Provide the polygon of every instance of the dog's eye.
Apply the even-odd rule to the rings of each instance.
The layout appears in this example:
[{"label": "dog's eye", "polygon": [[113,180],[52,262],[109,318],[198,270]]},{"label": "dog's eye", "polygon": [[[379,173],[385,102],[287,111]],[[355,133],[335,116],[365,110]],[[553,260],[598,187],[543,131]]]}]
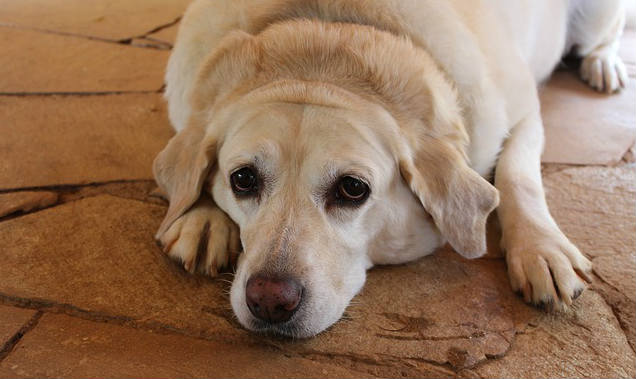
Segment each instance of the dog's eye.
[{"label": "dog's eye", "polygon": [[258,190],[258,180],[256,175],[252,169],[248,167],[244,167],[232,173],[230,178],[233,191],[238,195],[248,195],[256,193]]},{"label": "dog's eye", "polygon": [[357,204],[362,203],[368,197],[369,193],[369,188],[367,184],[360,180],[356,178],[349,176],[343,176],[338,183],[337,188],[336,198],[341,201]]}]

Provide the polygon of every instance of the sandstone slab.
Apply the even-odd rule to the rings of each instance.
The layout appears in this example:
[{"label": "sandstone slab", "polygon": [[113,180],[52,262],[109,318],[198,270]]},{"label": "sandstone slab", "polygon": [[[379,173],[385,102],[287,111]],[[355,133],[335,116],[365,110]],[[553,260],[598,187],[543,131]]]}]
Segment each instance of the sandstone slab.
[{"label": "sandstone slab", "polygon": [[546,175],[544,179],[547,201],[553,216],[564,232],[570,238],[589,256],[593,258],[633,253],[636,243],[636,220],[633,213],[636,208],[636,165],[630,164],[616,167],[582,167],[568,168]]},{"label": "sandstone slab", "polygon": [[548,202],[553,215],[565,233],[594,263],[594,272],[599,279],[594,286],[615,311],[632,347],[636,348],[636,220],[634,213],[636,208],[636,164],[630,164],[612,168],[594,167],[570,168],[547,175],[544,179]]},{"label": "sandstone slab", "polygon": [[610,95],[598,93],[582,82],[575,70],[560,70],[555,72],[552,77],[540,91],[540,95],[546,140],[542,161],[552,163],[581,164],[614,164],[620,161],[623,156],[636,141],[636,111],[634,107],[636,103],[636,30],[626,30],[621,40],[620,55],[626,65],[630,78],[625,89],[619,93]]},{"label": "sandstone slab", "polygon": [[610,309],[604,305],[604,300],[596,292],[587,291],[578,301],[578,308],[570,318],[559,318],[549,315],[544,315],[517,335],[513,349],[500,359],[489,361],[473,370],[463,373],[469,377],[498,378],[586,377],[601,378],[635,377],[636,373],[634,352],[625,341],[625,337]]},{"label": "sandstone slab", "polygon": [[[231,338],[269,344],[278,342],[248,334],[234,321],[225,292],[228,286],[221,281],[188,275],[162,255],[152,238],[166,208],[157,205],[105,195],[101,195],[68,203],[0,223],[0,245],[8,247],[2,251],[4,264],[0,268],[0,293],[58,311],[150,327],[166,327],[186,334],[208,338]],[[394,359],[424,359],[443,364],[450,360],[459,367],[469,366],[486,358],[504,354],[514,333],[514,321],[510,312],[516,307],[527,308],[510,292],[502,261],[467,262],[448,251],[412,265],[377,269],[371,273],[367,287],[358,300],[365,306],[350,311],[351,321],[345,321],[315,339],[298,342],[281,342],[280,347],[294,353],[332,354],[347,357],[367,356],[372,357],[390,356]],[[394,295],[399,289],[401,296],[396,300]],[[455,358],[452,352],[460,352],[460,358]],[[404,283],[409,283],[410,290],[405,290]]]},{"label": "sandstone slab", "polygon": [[234,324],[225,291],[224,283],[190,275],[164,256],[152,239],[166,208],[135,200],[123,199],[107,195],[102,195],[68,203],[0,223],[0,235],[1,257],[4,263],[0,267],[0,294],[13,298],[22,299],[33,306],[90,317],[126,323],[139,323],[151,327],[167,325],[172,329],[182,329],[184,333],[199,335],[232,334],[243,333]]},{"label": "sandstone slab", "polygon": [[82,0],[49,1],[45,0],[0,0],[0,23],[44,30],[68,33],[114,40],[120,40],[142,35],[162,25],[168,24],[181,16],[190,0],[93,0],[89,2]]},{"label": "sandstone slab", "polygon": [[152,179],[151,165],[154,158],[173,134],[167,119],[164,103],[159,94],[128,94],[102,96],[68,97],[47,96],[43,97],[0,97],[0,133],[3,137],[0,141],[0,189],[7,189],[68,184],[80,184],[103,181],[145,179]]},{"label": "sandstone slab", "polygon": [[51,34],[0,26],[0,45],[3,52],[0,56],[0,93],[82,92],[157,91],[163,86],[163,74],[169,53],[165,50],[141,48],[128,45],[103,42],[81,38]]},{"label": "sandstone slab", "polygon": [[367,377],[369,375],[332,365],[286,355],[266,346],[239,346],[229,343],[205,341],[172,334],[160,334],[132,329],[115,325],[77,319],[62,315],[47,314],[40,321],[37,327],[22,339],[10,356],[0,363],[0,373],[7,376],[85,378],[138,378],[142,377],[163,378],[188,377],[252,378],[259,377],[277,378],[287,377],[328,378]]},{"label": "sandstone slab", "polygon": [[21,192],[5,193],[0,194],[0,217],[2,217],[17,212],[28,212],[32,210],[43,208],[54,204],[58,201],[58,197],[57,193],[48,191],[19,191]]},{"label": "sandstone slab", "polygon": [[499,260],[466,261],[450,250],[444,250],[408,265],[376,268],[370,271],[364,289],[347,312],[345,320],[338,323],[327,332],[300,344],[281,344],[281,347],[295,351],[310,351],[321,354],[354,355],[363,359],[382,361],[388,357],[404,362],[409,360],[422,361],[459,369],[473,366],[486,360],[504,355],[512,345],[517,324],[522,325],[535,317],[537,311],[523,304],[512,292],[509,285],[503,261]]},{"label": "sandstone slab", "polygon": [[[3,250],[5,264],[0,267],[0,292],[19,298],[42,299],[58,304],[66,303],[81,309],[84,313],[151,325],[167,325],[193,335],[209,336],[245,334],[233,320],[222,282],[187,275],[162,256],[152,237],[162,217],[164,207],[108,196],[98,196],[80,200],[0,223],[0,245],[8,247]],[[299,352],[315,351],[333,354],[377,356],[382,354],[402,358],[422,358],[443,364],[449,361],[449,350],[468,351],[464,361],[456,362],[459,366],[471,365],[481,360],[504,353],[514,332],[514,324],[508,309],[521,304],[510,291],[502,261],[466,262],[454,258],[455,254],[447,253],[448,257],[431,257],[409,266],[378,269],[371,273],[369,282],[360,300],[364,305],[352,321],[341,323],[332,331],[316,339],[300,343],[291,343],[288,348]],[[407,282],[412,289],[395,299],[393,294]],[[352,336],[343,341],[342,335]]]},{"label": "sandstone slab", "polygon": [[24,309],[10,306],[0,305],[0,357],[4,351],[6,345],[18,331],[28,323],[31,318],[35,315],[36,311],[28,309]]},{"label": "sandstone slab", "polygon": [[[101,194],[0,223],[0,245],[9,247],[2,252],[5,265],[0,266],[0,293],[27,301],[43,308],[87,318],[104,320],[158,330],[167,329],[216,341],[229,341],[243,347],[253,344],[272,345],[289,354],[311,358],[326,363],[336,361],[365,372],[391,376],[406,372],[408,376],[448,376],[454,374],[447,367],[457,370],[480,366],[515,349],[515,335],[529,324],[542,325],[542,312],[524,304],[510,290],[503,260],[466,261],[447,249],[411,264],[393,267],[379,267],[370,271],[366,286],[342,320],[327,331],[310,340],[289,341],[248,334],[234,321],[225,292],[228,286],[222,281],[187,275],[176,265],[164,258],[151,239],[166,207]],[[590,318],[590,324],[609,322],[594,315],[611,315],[611,309],[603,301],[583,305],[572,315],[557,316],[558,323],[568,324],[579,318]],[[595,337],[610,340],[623,351],[627,344],[624,334],[595,329]],[[564,328],[559,338],[570,339],[588,329]],[[593,358],[612,366],[617,364],[613,357],[601,355]],[[541,359],[551,359],[550,351],[545,350]],[[359,362],[373,362],[374,370]]]},{"label": "sandstone slab", "polygon": [[546,141],[545,148],[542,158],[543,162],[575,164],[613,164],[619,162],[636,140],[636,113],[633,108],[636,103],[636,79],[630,79],[627,87],[620,93],[609,95],[595,92],[579,79],[573,71],[557,71],[540,93]]}]

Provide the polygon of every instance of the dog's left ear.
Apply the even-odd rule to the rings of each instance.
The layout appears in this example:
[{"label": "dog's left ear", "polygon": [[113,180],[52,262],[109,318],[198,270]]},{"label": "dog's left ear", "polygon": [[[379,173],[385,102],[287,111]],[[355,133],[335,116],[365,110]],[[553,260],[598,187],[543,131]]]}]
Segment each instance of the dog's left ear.
[{"label": "dog's left ear", "polygon": [[442,234],[456,251],[466,258],[476,258],[486,254],[486,221],[488,216],[499,203],[498,190],[468,166],[462,154],[450,143],[437,139],[430,138],[419,146],[410,156],[402,157],[399,162],[401,174],[431,216]]}]

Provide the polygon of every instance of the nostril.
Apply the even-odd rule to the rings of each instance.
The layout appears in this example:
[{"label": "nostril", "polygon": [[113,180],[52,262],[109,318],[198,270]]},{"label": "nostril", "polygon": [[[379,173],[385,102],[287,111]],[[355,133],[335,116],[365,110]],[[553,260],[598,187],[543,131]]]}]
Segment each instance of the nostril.
[{"label": "nostril", "polygon": [[302,297],[302,287],[297,280],[290,278],[284,278],[262,275],[254,275],[248,281],[246,287],[246,302],[251,313],[257,318],[270,323],[284,322],[290,319],[297,309]]}]

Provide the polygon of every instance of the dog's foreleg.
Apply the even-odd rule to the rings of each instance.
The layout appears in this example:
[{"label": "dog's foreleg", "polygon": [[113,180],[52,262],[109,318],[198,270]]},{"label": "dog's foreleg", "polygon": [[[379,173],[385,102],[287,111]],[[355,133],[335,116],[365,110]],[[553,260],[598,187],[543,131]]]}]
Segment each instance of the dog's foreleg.
[{"label": "dog's foreleg", "polygon": [[513,290],[522,292],[526,301],[557,309],[564,308],[583,291],[585,285],[579,276],[589,281],[590,263],[561,231],[550,214],[547,205],[542,184],[540,160],[544,140],[542,123],[537,103],[537,110],[523,119],[514,127],[505,143],[496,168],[495,183],[500,193],[501,202],[497,211],[502,229],[502,246],[505,250],[510,282]]},{"label": "dog's foreleg", "polygon": [[216,276],[219,270],[233,263],[241,249],[238,227],[214,202],[207,194],[202,194],[200,199],[186,212],[173,223],[158,240],[167,255],[182,264],[186,270],[192,273],[196,272],[211,276]]}]

